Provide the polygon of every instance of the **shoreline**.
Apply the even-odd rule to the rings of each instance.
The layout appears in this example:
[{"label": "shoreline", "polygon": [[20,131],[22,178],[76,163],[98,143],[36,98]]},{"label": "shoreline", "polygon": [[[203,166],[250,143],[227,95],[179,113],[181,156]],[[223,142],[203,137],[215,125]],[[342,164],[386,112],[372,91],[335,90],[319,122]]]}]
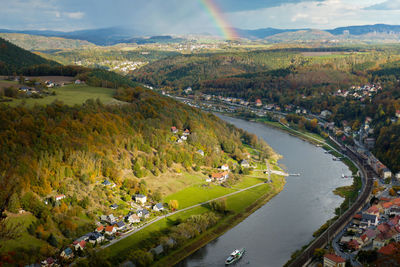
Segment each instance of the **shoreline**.
[{"label": "shoreline", "polygon": [[284,177],[279,177],[282,181],[281,186],[268,193],[263,195],[249,206],[245,208],[245,211],[236,214],[224,219],[217,224],[216,228],[208,229],[204,235],[205,236],[200,236],[186,245],[182,247],[170,254],[162,258],[161,260],[154,263],[153,266],[173,266],[177,264],[194,253],[198,250],[205,246],[212,241],[221,236],[228,231],[234,227],[239,224],[256,211],[260,208],[266,204],[274,197],[280,193],[284,188],[286,181]]},{"label": "shoreline", "polygon": [[[336,221],[339,217],[338,210],[346,206],[349,198],[354,198],[354,196],[362,186],[361,178],[355,175],[355,170],[359,171],[358,167],[351,161],[344,157],[344,158],[339,161],[346,165],[353,174],[353,183],[349,186],[354,187],[354,190],[350,192],[351,195],[344,197],[338,193],[344,188],[342,187],[338,187],[332,192],[335,194],[340,196],[344,199],[342,203],[335,209],[334,216],[330,219],[329,219],[315,231],[313,235],[313,239],[307,244],[298,249],[293,252],[290,259],[286,262],[284,266],[288,266],[291,262],[314,242],[325,230],[328,223],[332,223]],[[285,127],[278,122],[270,121],[257,121],[257,119],[250,119],[239,116],[235,116],[234,114],[228,114],[221,113],[224,115],[233,117],[252,122],[259,123],[269,126],[273,128],[287,133],[292,136],[294,136],[315,145],[321,145],[322,143],[322,148],[327,151],[327,145],[337,150],[336,146],[332,144],[321,136],[322,140],[318,140],[309,136],[305,133],[295,130],[289,127],[290,126]],[[335,155],[336,153],[343,154],[333,150],[330,154]],[[341,211],[345,212],[351,207],[347,206],[347,208]]]}]

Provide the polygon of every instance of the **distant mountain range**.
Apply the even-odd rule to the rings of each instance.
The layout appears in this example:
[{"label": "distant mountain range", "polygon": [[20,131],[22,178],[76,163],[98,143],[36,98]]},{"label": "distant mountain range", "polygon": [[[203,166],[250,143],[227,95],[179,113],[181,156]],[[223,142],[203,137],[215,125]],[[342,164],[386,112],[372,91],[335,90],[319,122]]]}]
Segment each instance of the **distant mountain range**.
[{"label": "distant mountain range", "polygon": [[321,33],[322,32],[329,33],[336,36],[341,35],[355,35],[380,34],[400,34],[400,25],[375,24],[375,25],[352,26],[335,28],[335,29],[322,30],[300,29],[282,29],[270,28],[251,30],[235,29],[241,37],[251,39],[265,39],[271,36],[284,33],[299,32],[308,32],[312,31]]},{"label": "distant mountain range", "polygon": [[123,42],[130,38],[137,36],[142,36],[145,34],[137,30],[131,28],[121,27],[112,27],[110,28],[92,29],[75,31],[67,32],[58,31],[54,31],[18,30],[14,30],[0,29],[0,33],[19,33],[51,37],[58,37],[70,39],[82,40],[99,45],[112,45]]},{"label": "distant mountain range", "polygon": [[[369,38],[373,35],[377,35],[376,39],[382,38],[393,37],[400,38],[400,25],[395,25],[378,24],[374,25],[351,26],[325,30],[309,29],[287,29],[267,28],[251,30],[241,29],[235,29],[241,37],[253,40],[261,39],[270,40],[274,42],[296,41],[300,39],[303,40],[310,38],[310,40],[317,40],[319,37],[324,38],[338,36],[345,36],[348,38],[360,39],[364,35]],[[112,45],[120,43],[155,43],[178,42],[185,40],[180,38],[174,38],[170,36],[162,36],[144,37],[150,35],[139,30],[127,27],[110,27],[112,28],[92,29],[68,32],[54,31],[10,30],[4,29],[0,29],[0,33],[20,33],[51,37],[60,37],[70,39],[84,40],[97,45]],[[307,34],[304,36],[301,34]]]}]

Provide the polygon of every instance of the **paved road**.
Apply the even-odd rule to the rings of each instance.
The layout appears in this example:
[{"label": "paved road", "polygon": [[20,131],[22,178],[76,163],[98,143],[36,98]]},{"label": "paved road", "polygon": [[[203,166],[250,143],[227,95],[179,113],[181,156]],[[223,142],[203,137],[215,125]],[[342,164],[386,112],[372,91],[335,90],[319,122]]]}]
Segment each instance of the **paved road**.
[{"label": "paved road", "polygon": [[147,227],[165,218],[169,217],[178,213],[186,211],[206,204],[216,200],[235,195],[248,190],[265,184],[266,183],[260,183],[249,187],[224,195],[195,205],[181,209],[171,213],[165,214],[167,215],[160,216],[146,224],[140,227],[130,231],[121,236],[119,239],[115,239],[113,240],[109,243],[101,247],[100,249],[103,249],[108,247],[124,239],[137,232],[142,230]]}]

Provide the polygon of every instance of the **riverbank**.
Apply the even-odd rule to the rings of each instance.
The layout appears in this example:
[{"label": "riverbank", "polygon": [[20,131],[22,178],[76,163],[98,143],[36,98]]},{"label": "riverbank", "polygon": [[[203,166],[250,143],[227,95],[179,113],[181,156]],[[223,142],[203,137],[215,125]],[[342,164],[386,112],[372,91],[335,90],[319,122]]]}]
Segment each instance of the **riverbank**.
[{"label": "riverbank", "polygon": [[180,262],[187,257],[212,241],[225,233],[229,230],[237,225],[265,204],[284,189],[285,181],[284,177],[280,177],[280,182],[279,187],[275,188],[271,191],[261,196],[254,202],[250,205],[245,208],[244,211],[234,214],[230,215],[222,220],[214,227],[206,231],[204,234],[189,242],[184,246],[173,252],[156,263],[155,262],[154,266],[172,266]]},{"label": "riverbank", "polygon": [[[249,151],[257,169],[246,175],[239,175],[240,179],[230,186],[225,186],[204,183],[191,186],[184,189],[171,195],[164,200],[174,199],[178,201],[180,209],[173,213],[161,217],[138,230],[131,233],[108,245],[102,252],[110,262],[116,263],[120,263],[130,258],[125,256],[139,250],[145,253],[159,244],[160,238],[168,236],[173,228],[179,224],[184,222],[194,215],[201,215],[213,211],[210,206],[210,202],[219,199],[226,201],[226,211],[225,215],[219,214],[220,218],[215,225],[201,233],[197,236],[182,242],[182,240],[172,249],[168,249],[162,254],[157,256],[155,261],[152,264],[156,266],[169,266],[174,264],[188,256],[203,246],[221,235],[239,223],[281,191],[283,190],[285,183],[285,178],[276,174],[272,174],[269,181],[268,175],[263,172],[264,167],[260,155],[260,151],[252,147]],[[277,154],[274,153],[273,157],[268,160],[275,170],[283,171],[277,166],[275,167]]]},{"label": "riverbank", "polygon": [[[334,194],[344,198],[344,199],[340,206],[335,209],[335,216],[326,221],[319,229],[315,231],[313,235],[314,239],[294,252],[291,257],[285,265],[288,266],[293,261],[311,244],[331,225],[351,206],[351,203],[354,203],[358,197],[359,191],[362,187],[362,183],[361,178],[357,174],[359,170],[355,164],[349,159],[339,152],[340,149],[331,141],[317,134],[304,131],[301,132],[279,122],[267,120],[266,118],[253,118],[251,119],[240,116],[235,116],[235,117],[246,120],[267,125],[281,131],[283,131],[310,143],[321,147],[344,163],[350,170],[352,172],[353,184],[349,186],[339,187],[333,191]],[[228,115],[232,117],[232,114]]]}]

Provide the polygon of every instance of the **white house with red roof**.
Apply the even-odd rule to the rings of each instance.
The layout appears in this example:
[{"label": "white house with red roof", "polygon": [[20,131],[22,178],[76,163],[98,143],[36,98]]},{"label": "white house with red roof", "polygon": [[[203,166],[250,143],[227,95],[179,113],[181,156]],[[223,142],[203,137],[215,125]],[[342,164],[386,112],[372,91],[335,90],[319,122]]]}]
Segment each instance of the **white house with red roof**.
[{"label": "white house with red roof", "polygon": [[174,133],[178,133],[178,129],[174,126],[171,127],[171,132]]},{"label": "white house with red roof", "polygon": [[56,195],[55,198],[56,202],[57,201],[61,200],[67,197],[63,194],[59,194],[61,195]]},{"label": "white house with red roof", "polygon": [[113,226],[106,226],[105,230],[105,234],[111,235],[115,233],[116,233],[117,229]]},{"label": "white house with red roof", "polygon": [[84,250],[84,249],[86,246],[86,241],[84,240],[80,240],[82,241],[77,242],[79,241],[74,241],[73,244],[75,248],[75,250]]},{"label": "white house with red roof", "polygon": [[339,256],[338,256],[335,254],[326,254],[325,256],[324,254],[324,259],[323,266],[326,267],[345,267],[346,260]]}]

